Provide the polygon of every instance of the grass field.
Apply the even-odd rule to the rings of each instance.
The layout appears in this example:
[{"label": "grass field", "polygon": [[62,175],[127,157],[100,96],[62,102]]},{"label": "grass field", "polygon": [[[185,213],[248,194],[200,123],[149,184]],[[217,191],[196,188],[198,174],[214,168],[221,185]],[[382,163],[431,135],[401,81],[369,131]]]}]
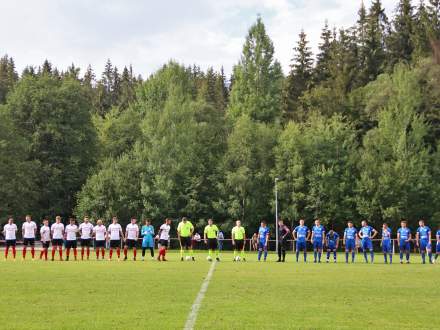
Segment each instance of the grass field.
[{"label": "grass field", "polygon": [[[307,264],[292,262],[293,256],[289,254],[287,263],[275,263],[275,256],[271,255],[267,263],[257,263],[255,254],[248,254],[248,262],[233,263],[231,254],[223,254],[222,262],[217,263],[197,317],[195,329],[400,329],[404,328],[439,329],[440,299],[440,264],[421,266],[419,257],[413,257],[411,265],[383,265],[381,255],[376,255],[375,265],[363,264],[360,255],[355,264],[345,264],[341,254],[337,264]],[[0,329],[182,329],[210,265],[205,259],[205,254],[196,254],[197,262],[180,262],[177,253],[169,253],[169,262],[145,261],[110,262],[106,261],[64,262],[21,261],[19,255],[16,262],[9,260],[5,262],[1,253],[0,272],[1,276]]]}]

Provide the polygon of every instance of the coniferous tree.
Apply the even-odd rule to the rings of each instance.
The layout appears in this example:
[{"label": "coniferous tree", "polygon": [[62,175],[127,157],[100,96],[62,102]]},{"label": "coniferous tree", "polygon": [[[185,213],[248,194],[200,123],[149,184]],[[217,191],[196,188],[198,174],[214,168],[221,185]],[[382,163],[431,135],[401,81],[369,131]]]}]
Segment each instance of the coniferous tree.
[{"label": "coniferous tree", "polygon": [[7,94],[13,89],[15,84],[18,80],[18,75],[15,69],[15,65],[14,61],[12,57],[8,57],[8,55],[4,55],[0,60],[0,104],[5,103]]},{"label": "coniferous tree", "polygon": [[319,51],[316,57],[316,65],[314,71],[314,84],[318,84],[323,81],[325,81],[330,78],[330,68],[329,68],[331,57],[332,41],[333,43],[332,36],[332,32],[328,26],[328,22],[326,21],[321,33],[321,40],[319,46]]}]

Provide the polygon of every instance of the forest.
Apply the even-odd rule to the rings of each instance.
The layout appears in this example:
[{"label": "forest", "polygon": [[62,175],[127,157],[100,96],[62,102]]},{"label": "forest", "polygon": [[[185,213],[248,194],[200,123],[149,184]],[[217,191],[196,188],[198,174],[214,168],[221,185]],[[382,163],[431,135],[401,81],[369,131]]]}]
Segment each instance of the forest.
[{"label": "forest", "polygon": [[108,59],[103,73],[97,76],[90,65],[84,72],[73,64],[62,70],[53,66],[49,59],[37,67],[29,66],[18,73],[11,53],[0,58],[0,223],[11,215],[21,220],[28,212],[36,219],[58,215],[109,219],[115,214],[126,224],[132,216],[152,219],[157,225],[166,217],[176,218],[187,215],[199,227],[211,216],[227,231],[235,219],[241,219],[245,226],[256,226],[263,218],[272,224],[275,220],[274,183],[277,178],[280,217],[290,223],[318,218],[328,227],[342,228],[347,220],[367,219],[377,226],[386,221],[395,228],[401,218],[408,219],[413,227],[419,218],[425,218],[431,227],[440,224],[440,0],[396,1],[395,11],[387,15],[380,0],[374,0],[359,7],[356,20],[351,27],[331,27],[324,21],[317,53],[313,53],[305,30],[298,36],[292,36],[292,59],[289,72],[284,72],[275,56],[273,43],[261,17],[250,27],[231,75],[227,77],[222,68],[201,69],[197,64],[190,65],[169,61],[147,78],[136,74],[131,66],[118,68]]}]

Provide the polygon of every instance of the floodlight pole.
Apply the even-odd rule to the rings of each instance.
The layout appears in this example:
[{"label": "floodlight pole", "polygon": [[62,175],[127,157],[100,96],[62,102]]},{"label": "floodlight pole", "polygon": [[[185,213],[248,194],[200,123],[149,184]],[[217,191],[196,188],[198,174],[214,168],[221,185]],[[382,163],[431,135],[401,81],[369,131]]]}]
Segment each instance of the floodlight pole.
[{"label": "floodlight pole", "polygon": [[275,216],[276,240],[276,252],[278,253],[278,238],[279,233],[278,226],[278,196],[277,183],[279,179],[279,178],[276,177],[274,181],[275,187]]}]

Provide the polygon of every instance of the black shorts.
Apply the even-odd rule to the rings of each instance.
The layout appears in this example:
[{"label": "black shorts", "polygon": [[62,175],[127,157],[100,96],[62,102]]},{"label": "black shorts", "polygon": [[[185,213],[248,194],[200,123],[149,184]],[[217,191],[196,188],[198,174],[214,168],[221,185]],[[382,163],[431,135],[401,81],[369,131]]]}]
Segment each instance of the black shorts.
[{"label": "black shorts", "polygon": [[91,239],[81,239],[81,247],[90,247],[91,245]]},{"label": "black shorts", "polygon": [[14,239],[12,240],[8,240],[4,241],[6,242],[6,247],[13,246],[15,247],[16,245],[16,240]]},{"label": "black shorts", "polygon": [[216,250],[217,248],[217,239],[215,238],[208,238],[208,249],[212,250]]},{"label": "black shorts", "polygon": [[288,247],[289,243],[286,239],[284,240],[282,240],[278,241],[279,248],[282,250],[288,250],[289,246]]},{"label": "black shorts", "polygon": [[26,246],[34,246],[35,244],[35,238],[24,238],[23,241],[23,245]]},{"label": "black shorts", "polygon": [[120,248],[121,244],[121,241],[119,240],[110,240],[110,248]]},{"label": "black shorts", "polygon": [[169,243],[168,240],[162,239],[160,239],[159,242],[161,246],[167,248]]},{"label": "black shorts", "polygon": [[45,241],[47,242],[42,241],[42,246],[44,249],[48,249],[50,245],[50,241]]},{"label": "black shorts", "polygon": [[180,241],[182,248],[191,248],[192,246],[192,244],[191,237],[182,237],[181,235],[180,240]]},{"label": "black shorts", "polygon": [[104,248],[106,247],[106,243],[105,245],[106,241],[104,240],[95,240],[95,248]]},{"label": "black shorts", "polygon": [[63,245],[63,239],[52,239],[52,245],[53,247],[58,246],[62,247]]},{"label": "black shorts", "polygon": [[77,241],[75,240],[66,240],[66,242],[65,247],[68,248],[77,248]]},{"label": "black shorts", "polygon": [[235,239],[235,250],[242,250],[244,246],[244,240],[240,239],[242,240],[239,240]]},{"label": "black shorts", "polygon": [[131,249],[132,248],[136,248],[137,246],[137,241],[133,239],[126,239],[125,244],[126,247]]}]

